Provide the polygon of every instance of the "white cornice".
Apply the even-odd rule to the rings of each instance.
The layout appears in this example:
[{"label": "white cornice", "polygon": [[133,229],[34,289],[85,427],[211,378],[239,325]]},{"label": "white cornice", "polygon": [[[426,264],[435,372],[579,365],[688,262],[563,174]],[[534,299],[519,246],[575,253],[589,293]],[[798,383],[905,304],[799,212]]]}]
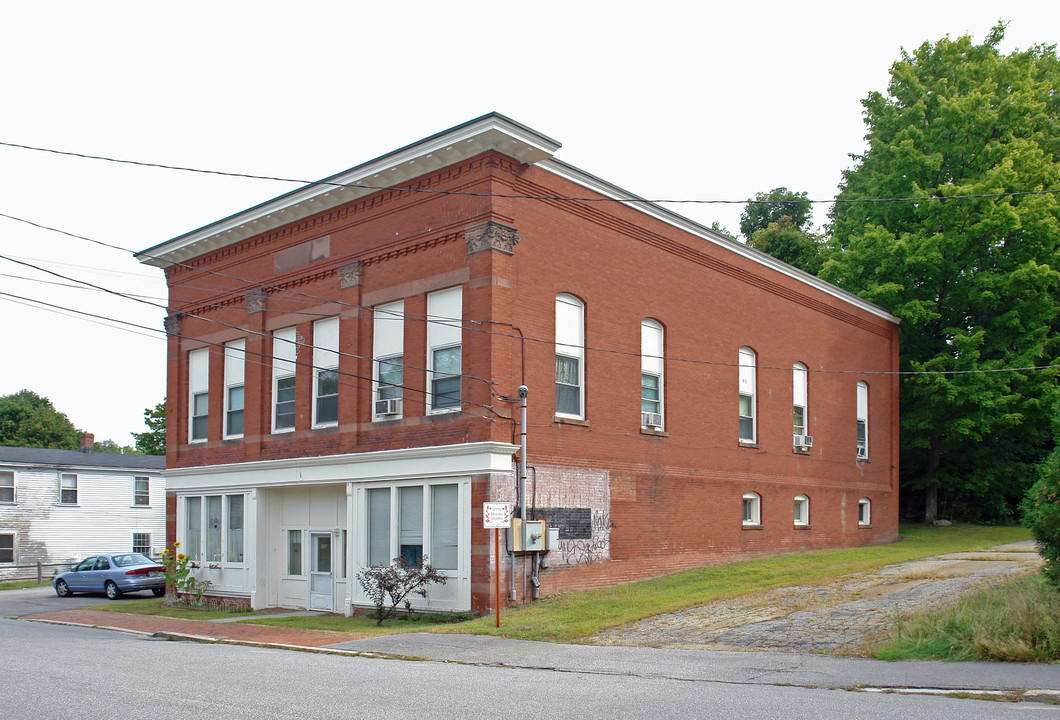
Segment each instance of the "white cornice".
[{"label": "white cornice", "polygon": [[164,268],[354,200],[383,188],[393,187],[412,179],[490,150],[496,150],[525,164],[533,164],[551,156],[561,145],[552,139],[496,113],[491,113],[310,185],[304,187],[138,253],[136,257],[142,263]]},{"label": "white cornice", "polygon": [[454,477],[512,471],[512,455],[519,449],[517,445],[493,442],[481,442],[453,445],[421,447],[347,454],[279,459],[273,460],[167,469],[164,473],[168,489],[176,491],[207,487],[271,487],[331,483]]}]

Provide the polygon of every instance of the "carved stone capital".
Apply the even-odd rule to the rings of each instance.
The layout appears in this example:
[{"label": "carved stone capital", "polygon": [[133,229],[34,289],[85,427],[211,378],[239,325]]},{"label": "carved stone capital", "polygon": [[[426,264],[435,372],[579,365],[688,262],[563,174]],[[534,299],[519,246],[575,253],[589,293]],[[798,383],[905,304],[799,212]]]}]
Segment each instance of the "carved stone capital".
[{"label": "carved stone capital", "polygon": [[354,261],[345,265],[339,267],[337,271],[340,283],[340,289],[346,289],[352,287],[359,286],[362,280],[363,266],[362,261]]},{"label": "carved stone capital", "polygon": [[180,335],[181,326],[183,315],[182,313],[175,313],[164,318],[164,328],[167,335],[168,336]]},{"label": "carved stone capital", "polygon": [[245,303],[248,315],[264,311],[266,309],[267,291],[259,288],[249,291],[245,296]]},{"label": "carved stone capital", "polygon": [[516,229],[489,220],[485,225],[469,229],[465,233],[469,255],[486,250],[496,250],[510,255],[514,255],[514,245],[521,241]]}]

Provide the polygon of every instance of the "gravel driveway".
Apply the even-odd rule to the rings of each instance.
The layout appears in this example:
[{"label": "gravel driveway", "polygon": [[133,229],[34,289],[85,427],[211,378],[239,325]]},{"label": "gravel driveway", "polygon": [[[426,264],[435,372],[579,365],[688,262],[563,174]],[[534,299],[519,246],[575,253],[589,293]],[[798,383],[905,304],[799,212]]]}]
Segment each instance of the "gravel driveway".
[{"label": "gravel driveway", "polygon": [[992,547],[984,551],[947,554],[890,565],[875,570],[845,575],[826,585],[791,586],[715,602],[649,618],[600,633],[587,642],[599,645],[645,646],[667,648],[736,650],[764,649],[797,652],[852,653],[876,635],[892,630],[896,621],[941,607],[984,585],[998,583],[1037,571],[1042,561],[1032,540]]}]

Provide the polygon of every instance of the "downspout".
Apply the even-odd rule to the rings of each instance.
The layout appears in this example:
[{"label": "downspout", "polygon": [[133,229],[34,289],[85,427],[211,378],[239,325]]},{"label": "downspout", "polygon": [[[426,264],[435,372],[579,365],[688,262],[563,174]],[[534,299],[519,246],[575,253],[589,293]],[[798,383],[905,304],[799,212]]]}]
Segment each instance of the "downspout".
[{"label": "downspout", "polygon": [[[521,408],[520,431],[520,455],[518,467],[518,515],[522,521],[520,530],[523,534],[522,548],[526,546],[526,488],[527,406],[528,387],[522,384],[518,389]],[[514,603],[516,598],[515,569],[515,555],[513,550],[509,547],[509,554],[511,562],[510,589],[509,601]]]}]

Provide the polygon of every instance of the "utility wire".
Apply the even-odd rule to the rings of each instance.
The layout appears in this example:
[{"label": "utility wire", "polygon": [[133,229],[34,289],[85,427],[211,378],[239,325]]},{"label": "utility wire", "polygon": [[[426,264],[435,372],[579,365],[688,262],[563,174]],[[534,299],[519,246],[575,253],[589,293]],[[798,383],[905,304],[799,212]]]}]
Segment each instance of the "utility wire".
[{"label": "utility wire", "polygon": [[[191,266],[184,263],[173,264],[246,284],[242,291],[261,289],[294,296],[290,300],[301,298],[318,303],[331,303],[361,311],[380,313],[380,309],[289,290],[265,283],[254,281],[220,272]],[[1060,369],[1057,365],[1036,365],[1007,368],[964,370],[912,371],[879,371],[818,369],[808,368],[808,372],[822,374],[897,375],[903,376],[920,375],[951,375],[1030,371]],[[131,254],[138,254],[126,248],[0,212],[0,216],[35,227]],[[480,325],[491,321],[434,316],[392,313],[407,320],[445,324]],[[644,357],[658,358],[666,361],[726,367],[739,367],[739,362],[716,361],[668,356],[649,356]],[[530,337],[520,337],[479,327],[465,327],[470,331],[541,344],[554,345],[556,340]],[[641,357],[641,352],[594,346],[582,346],[587,351]],[[246,329],[190,313],[185,314],[242,331],[251,332]],[[779,370],[790,371],[791,367],[757,366],[758,370]],[[464,376],[485,382],[495,387],[497,383],[473,376]],[[36,269],[68,279],[64,276],[41,268]],[[103,289],[107,292],[121,295],[115,291]],[[148,303],[164,309],[170,309],[153,303]],[[408,366],[412,369],[421,370],[426,369]],[[0,258],[11,259],[1,254]],[[367,359],[356,355],[352,357]],[[146,257],[152,256],[140,253]]]},{"label": "utility wire", "polygon": [[[591,197],[513,194],[414,188],[402,186],[372,185],[361,183],[343,183],[324,180],[308,180],[275,176],[205,169],[151,162],[122,159],[0,141],[1,146],[72,157],[138,166],[228,177],[272,181],[297,184],[307,187],[315,186],[364,189],[373,191],[388,190],[422,194],[533,200],[667,204],[742,204],[767,205],[788,203],[792,200],[770,200],[748,199],[733,200],[713,199],[660,199]],[[933,196],[870,198],[837,198],[825,200],[802,198],[798,202],[821,203],[847,203],[922,202],[934,200],[977,199],[1060,193],[1060,189],[1029,191]]]},{"label": "utility wire", "polygon": [[[164,330],[106,316],[0,291],[0,296],[18,304],[47,310],[52,312],[82,315],[99,324],[112,323],[128,327],[117,328],[155,339],[163,339],[166,334]],[[299,367],[305,367],[315,370],[325,370],[334,372],[341,378],[364,381],[371,383],[373,379],[353,373],[341,371],[336,368],[319,366],[305,361],[294,360],[289,362]],[[245,349],[241,351],[246,361],[264,368],[271,368],[275,358],[270,354]],[[204,343],[203,347],[212,347],[222,351],[226,350],[226,343],[208,341],[174,332],[172,336]],[[504,420],[512,419],[496,413],[494,405],[486,405],[461,398],[461,403],[478,407],[490,412]],[[432,391],[403,385],[390,385],[428,396],[433,396]],[[359,390],[370,390],[371,386],[362,385],[355,382],[347,382],[343,385]],[[475,417],[483,417],[492,421],[495,419],[460,410],[461,413]],[[137,330],[145,330],[154,334],[148,335]],[[261,359],[250,359],[246,356],[256,356]]]}]

